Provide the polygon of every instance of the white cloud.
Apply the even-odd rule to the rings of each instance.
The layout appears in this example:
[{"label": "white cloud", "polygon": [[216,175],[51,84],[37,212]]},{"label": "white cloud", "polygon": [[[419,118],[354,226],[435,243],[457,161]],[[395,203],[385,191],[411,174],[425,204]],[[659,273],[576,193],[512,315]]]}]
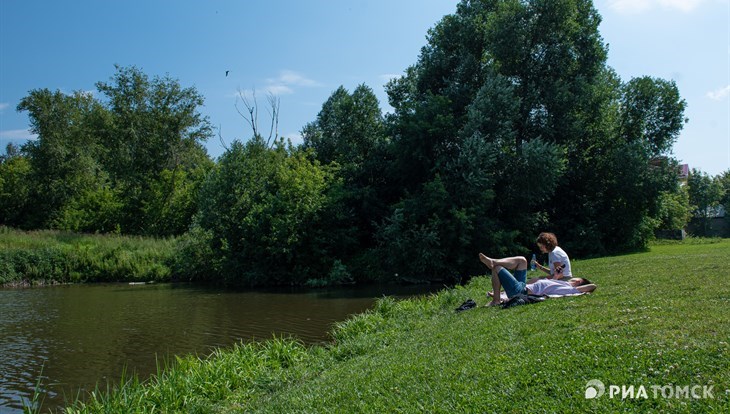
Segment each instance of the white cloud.
[{"label": "white cloud", "polygon": [[320,83],[305,76],[297,72],[289,70],[281,70],[277,78],[270,78],[266,79],[267,84],[264,89],[267,92],[276,95],[290,94],[294,93],[294,87],[317,87],[322,86]]},{"label": "white cloud", "polygon": [[7,103],[0,103],[0,113],[2,112],[9,107],[9,104]]},{"label": "white cloud", "polygon": [[0,138],[4,139],[13,140],[36,140],[39,136],[36,134],[32,134],[29,130],[25,129],[21,129],[17,130],[8,130],[0,131]]},{"label": "white cloud", "polygon": [[676,10],[682,12],[690,12],[695,9],[706,0],[608,0],[608,4],[610,8],[619,13],[632,14],[636,14],[660,7],[661,8],[671,10]]},{"label": "white cloud", "polygon": [[264,89],[265,92],[268,93],[275,95],[280,95],[291,94],[294,92],[289,86],[282,84],[269,84],[271,85],[267,85]]},{"label": "white cloud", "polygon": [[253,100],[271,94],[276,96],[293,94],[296,87],[316,87],[323,86],[319,82],[312,80],[297,72],[289,70],[282,70],[276,78],[266,78],[266,85],[260,88],[255,87],[251,89],[243,90],[240,89],[235,93],[226,96],[238,99],[244,98]]},{"label": "white cloud", "polygon": [[706,96],[709,98],[713,100],[717,100],[718,101],[730,96],[730,85],[725,86],[725,87],[718,89],[714,91],[707,92]]},{"label": "white cloud", "polygon": [[281,83],[286,85],[311,87],[322,86],[319,83],[311,79],[307,78],[301,74],[294,71],[288,70],[282,70],[278,78],[274,79],[267,79],[271,83]]}]

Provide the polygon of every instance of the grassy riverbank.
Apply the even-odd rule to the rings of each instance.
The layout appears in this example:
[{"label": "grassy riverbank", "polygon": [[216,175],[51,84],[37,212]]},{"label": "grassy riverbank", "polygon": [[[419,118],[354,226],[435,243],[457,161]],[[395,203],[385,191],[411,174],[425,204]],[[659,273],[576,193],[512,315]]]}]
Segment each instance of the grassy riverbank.
[{"label": "grassy riverbank", "polygon": [[53,231],[38,231],[24,232],[0,226],[0,285],[22,285],[52,283],[87,282],[152,281],[168,281],[171,275],[169,264],[175,250],[175,239],[162,239],[109,235],[92,235]]},{"label": "grassy riverbank", "polygon": [[[293,340],[279,339],[218,351],[207,358],[183,357],[143,385],[132,379],[117,391],[95,393],[86,404],[76,403],[68,412],[334,412],[682,412],[725,412],[730,404],[730,338],[730,288],[726,263],[730,253],[730,239],[703,244],[670,244],[652,247],[651,252],[574,262],[575,273],[593,279],[600,287],[593,295],[550,300],[544,303],[505,310],[479,307],[457,315],[453,309],[469,296],[484,305],[488,279],[476,278],[468,285],[419,299],[397,301],[382,298],[374,309],[339,324],[333,331],[334,342],[326,346],[304,347]],[[621,399],[621,394],[609,398],[609,385],[644,387],[649,398]],[[596,399],[585,399],[586,383],[593,378],[606,384],[606,394]],[[684,398],[684,387],[707,386],[714,398]],[[681,398],[674,398],[679,386]]]}]

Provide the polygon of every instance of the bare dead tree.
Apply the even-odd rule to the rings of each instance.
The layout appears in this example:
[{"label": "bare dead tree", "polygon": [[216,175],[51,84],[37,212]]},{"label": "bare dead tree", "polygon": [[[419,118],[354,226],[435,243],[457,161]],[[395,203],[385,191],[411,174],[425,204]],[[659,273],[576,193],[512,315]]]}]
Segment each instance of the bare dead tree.
[{"label": "bare dead tree", "polygon": [[271,118],[271,124],[269,136],[267,142],[267,146],[269,145],[273,136],[274,143],[278,138],[278,125],[279,117],[280,99],[270,91],[267,96],[267,99],[269,106],[267,109]]},{"label": "bare dead tree", "polygon": [[[251,90],[251,98],[247,97],[245,92],[239,88],[237,97],[235,107],[240,116],[247,122],[252,129],[254,136],[258,136],[263,137],[260,133],[258,118],[258,104],[255,89]],[[267,101],[269,106],[267,110],[271,118],[270,131],[267,141],[267,146],[271,146],[278,138],[278,127],[279,117],[280,99],[270,91],[267,96]],[[245,112],[239,105],[239,100],[245,108]]]},{"label": "bare dead tree", "polygon": [[222,128],[220,124],[219,123],[218,134],[219,140],[222,146],[226,151],[229,149],[224,140],[222,136]]}]

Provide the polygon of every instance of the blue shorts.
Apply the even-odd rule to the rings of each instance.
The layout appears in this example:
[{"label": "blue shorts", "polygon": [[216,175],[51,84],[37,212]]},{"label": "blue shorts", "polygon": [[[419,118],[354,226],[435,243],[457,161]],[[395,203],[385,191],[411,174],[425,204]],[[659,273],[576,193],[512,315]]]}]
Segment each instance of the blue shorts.
[{"label": "blue shorts", "polygon": [[511,298],[519,294],[526,293],[526,280],[527,270],[516,270],[513,276],[507,269],[503,268],[499,271],[498,275],[500,282],[509,298]]}]

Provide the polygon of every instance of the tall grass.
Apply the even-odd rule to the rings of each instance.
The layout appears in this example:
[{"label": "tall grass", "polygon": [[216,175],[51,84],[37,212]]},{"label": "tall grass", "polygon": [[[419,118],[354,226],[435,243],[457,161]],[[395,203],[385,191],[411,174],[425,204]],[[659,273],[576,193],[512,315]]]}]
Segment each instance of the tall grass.
[{"label": "tall grass", "polygon": [[111,235],[90,235],[46,230],[26,232],[0,227],[0,284],[6,285],[13,284],[62,283],[73,282],[152,281],[166,281],[171,277],[169,264],[175,252],[175,240]]},{"label": "tall grass", "polygon": [[[278,338],[264,343],[242,344],[228,350],[220,350],[206,358],[187,356],[160,367],[159,374],[144,383],[134,380],[108,392],[95,392],[86,403],[78,402],[66,410],[72,413],[111,412],[271,412],[470,412],[644,412],[725,413],[730,405],[730,327],[730,287],[725,263],[730,255],[730,240],[700,243],[653,246],[651,252],[574,262],[574,272],[600,285],[592,295],[550,300],[543,303],[504,310],[480,307],[458,314],[453,311],[467,297],[485,305],[489,279],[477,278],[467,285],[420,298],[399,301],[383,297],[372,309],[335,325],[330,345],[305,348],[295,340]],[[653,398],[585,398],[586,383],[593,378],[617,386],[713,386],[713,398]]]}]

